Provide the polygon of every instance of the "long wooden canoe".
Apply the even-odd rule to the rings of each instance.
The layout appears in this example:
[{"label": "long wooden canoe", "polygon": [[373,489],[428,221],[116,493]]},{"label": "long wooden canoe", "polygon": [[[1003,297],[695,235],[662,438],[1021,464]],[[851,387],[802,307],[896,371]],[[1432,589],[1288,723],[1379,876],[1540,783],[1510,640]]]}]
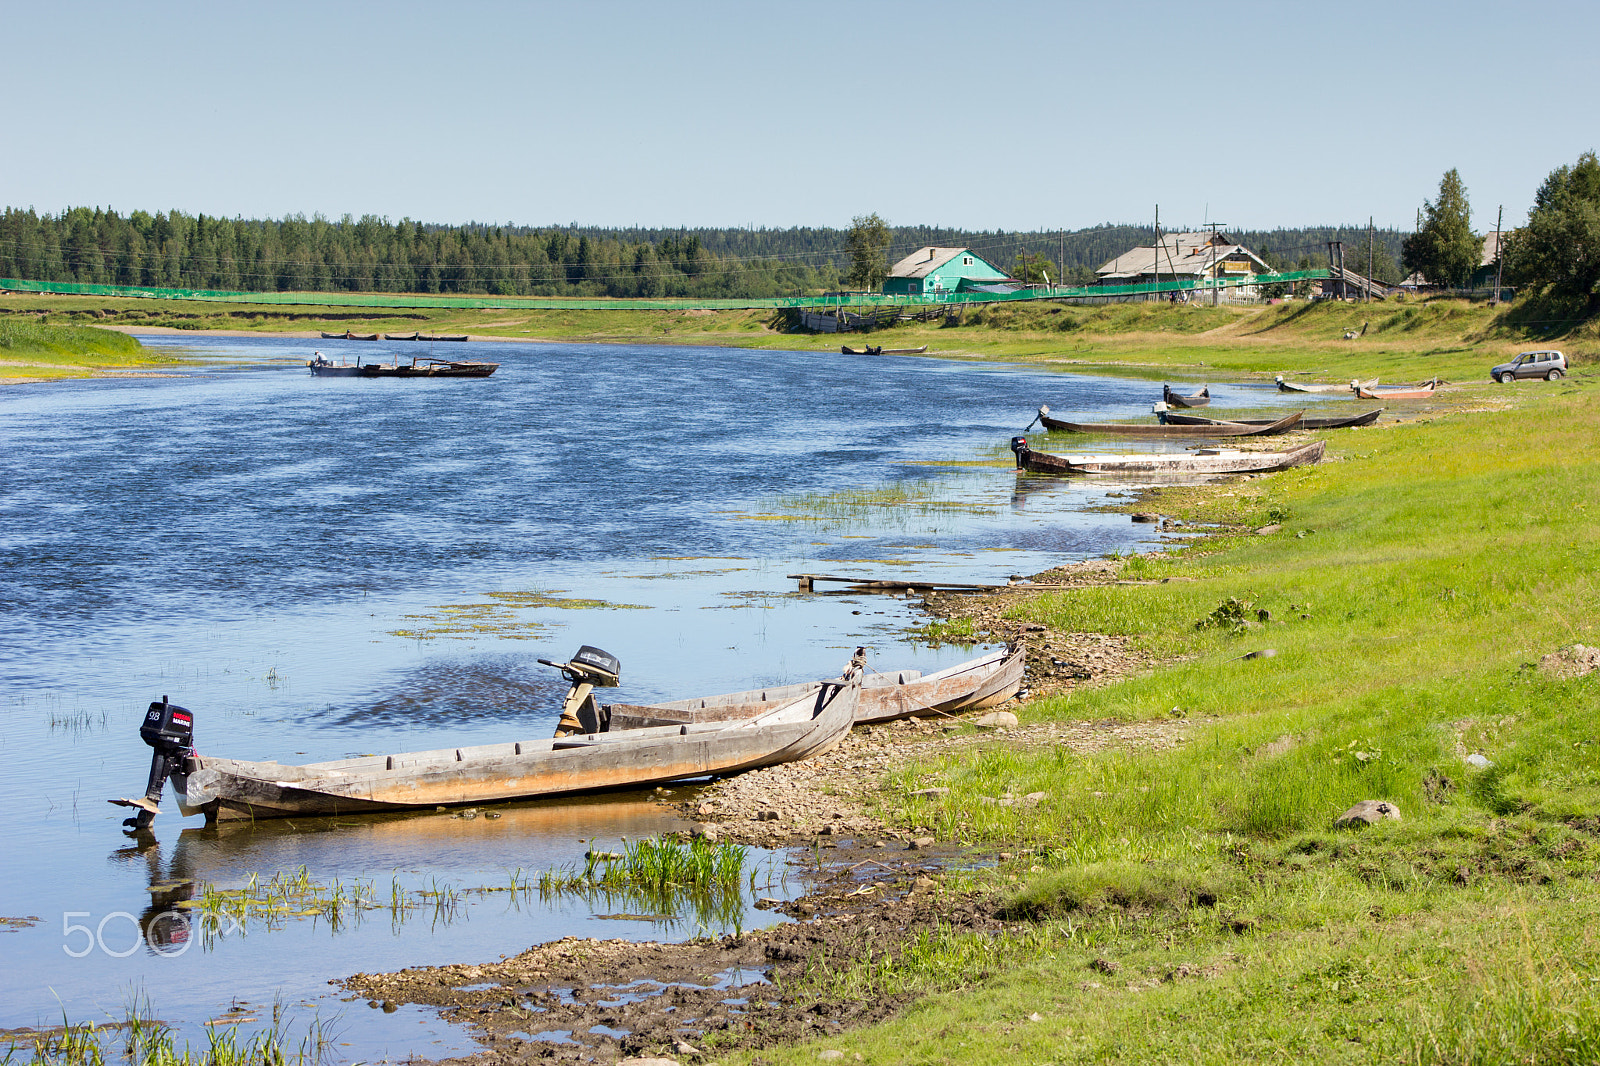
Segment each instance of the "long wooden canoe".
[{"label": "long wooden canoe", "polygon": [[1328,384],[1295,383],[1286,381],[1281,375],[1276,375],[1276,383],[1279,391],[1307,393],[1344,393],[1353,391],[1359,387],[1369,388],[1377,384],[1377,378],[1364,382],[1353,380],[1349,383],[1336,385]]},{"label": "long wooden canoe", "polygon": [[[854,723],[863,724],[924,715],[951,714],[992,707],[1014,696],[1021,686],[1025,665],[1025,652],[1021,643],[925,676],[914,670],[869,674],[863,684]],[[646,705],[612,704],[601,709],[607,731],[685,724],[739,720],[752,717],[776,705],[802,697],[819,685],[813,682]]]},{"label": "long wooden canoe", "polygon": [[1163,385],[1163,401],[1171,407],[1192,408],[1207,406],[1211,401],[1208,386],[1203,386],[1199,392],[1187,396],[1176,393],[1169,386]]},{"label": "long wooden canoe", "polygon": [[1370,400],[1383,399],[1426,399],[1433,396],[1438,385],[1437,379],[1415,387],[1403,387],[1372,389],[1357,387],[1355,391],[1358,398]]},{"label": "long wooden canoe", "polygon": [[841,354],[864,354],[877,355],[900,354],[921,354],[927,351],[927,345],[915,348],[904,348],[894,349],[877,346],[869,346],[859,349],[847,346],[841,346]]},{"label": "long wooden canoe", "polygon": [[373,341],[379,339],[379,334],[375,333],[369,334],[355,334],[352,332],[347,331],[339,333],[320,332],[323,339],[339,339]]},{"label": "long wooden canoe", "polygon": [[1074,475],[1102,474],[1126,476],[1187,476],[1266,472],[1319,462],[1324,454],[1325,441],[1317,440],[1283,452],[1210,449],[1170,454],[1060,456],[1032,451],[1023,443],[1016,451],[1017,467],[1032,473]]},{"label": "long wooden canoe", "polygon": [[208,823],[296,816],[342,815],[506,801],[552,795],[644,786],[711,775],[724,775],[809,757],[835,746],[851,729],[862,689],[860,679],[827,681],[797,699],[741,721],[675,725],[367,757],[297,766],[196,755],[173,780],[182,814],[205,813]]},{"label": "long wooden canoe", "polygon": [[1256,436],[1280,434],[1300,427],[1302,412],[1296,412],[1275,421],[1252,424],[1201,419],[1179,422],[1180,416],[1167,415],[1167,423],[1077,423],[1050,417],[1048,405],[1041,405],[1037,418],[1047,430],[1106,436],[1133,436],[1149,438]]},{"label": "long wooden canoe", "polygon": [[[1318,430],[1364,426],[1373,424],[1384,409],[1380,408],[1366,413],[1341,418],[1303,417],[1294,428],[1309,430]],[[1223,427],[1240,425],[1247,426],[1270,426],[1278,423],[1268,419],[1246,419],[1220,420],[1191,415],[1167,414],[1168,422],[1184,426],[1204,426]]]}]

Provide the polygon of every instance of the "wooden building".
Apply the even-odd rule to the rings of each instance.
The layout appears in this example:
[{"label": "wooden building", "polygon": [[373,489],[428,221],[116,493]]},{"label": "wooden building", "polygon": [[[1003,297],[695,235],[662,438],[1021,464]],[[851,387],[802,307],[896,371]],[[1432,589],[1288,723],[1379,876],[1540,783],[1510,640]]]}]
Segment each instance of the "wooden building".
[{"label": "wooden building", "polygon": [[1199,232],[1164,234],[1159,245],[1136,247],[1106,263],[1096,271],[1098,285],[1109,286],[1149,284],[1176,279],[1198,282],[1210,279],[1238,282],[1220,290],[1220,299],[1224,301],[1255,300],[1259,294],[1252,280],[1257,274],[1271,273],[1271,268],[1253,252],[1221,233]]},{"label": "wooden building", "polygon": [[933,295],[966,291],[995,291],[993,286],[1021,285],[968,248],[943,248],[930,246],[919,249],[894,265],[884,283],[884,294],[909,295]]}]

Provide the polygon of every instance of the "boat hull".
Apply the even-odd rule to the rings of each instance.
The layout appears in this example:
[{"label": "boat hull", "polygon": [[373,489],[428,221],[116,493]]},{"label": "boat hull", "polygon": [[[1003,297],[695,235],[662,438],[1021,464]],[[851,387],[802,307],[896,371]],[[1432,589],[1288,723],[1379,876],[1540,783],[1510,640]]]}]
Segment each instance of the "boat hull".
[{"label": "boat hull", "polygon": [[1320,462],[1325,449],[1325,442],[1318,440],[1284,452],[1220,452],[1213,454],[1150,455],[1144,456],[1089,456],[1072,458],[1036,452],[1025,448],[1017,453],[1018,467],[1031,473],[1066,475],[1160,476],[1183,476],[1270,472]]},{"label": "boat hull", "polygon": [[[1021,687],[1025,666],[1025,649],[1019,644],[926,676],[913,670],[871,675],[864,681],[854,720],[856,725],[935,714],[951,714],[992,707],[1012,697]],[[614,731],[680,724],[741,720],[758,714],[774,706],[800,697],[815,689],[818,683],[799,684],[647,705],[612,704],[605,708],[607,730]]]},{"label": "boat hull", "polygon": [[172,778],[183,814],[203,813],[211,823],[299,816],[345,815],[503,801],[644,786],[711,775],[724,775],[809,757],[832,747],[850,731],[859,700],[861,682],[822,682],[814,693],[742,722],[675,726],[389,755],[302,766],[201,756]]},{"label": "boat hull", "polygon": [[1203,386],[1199,393],[1186,396],[1173,392],[1170,388],[1164,386],[1163,395],[1163,400],[1169,407],[1190,408],[1196,408],[1209,405],[1211,401],[1208,386]]},{"label": "boat hull", "polygon": [[[1380,408],[1363,414],[1340,418],[1302,418],[1294,428],[1309,430],[1319,430],[1365,426],[1375,423],[1382,412]],[[1196,416],[1168,414],[1167,418],[1171,422],[1185,426],[1204,426],[1223,427],[1236,425],[1251,426],[1269,426],[1274,424],[1271,420],[1257,419],[1222,420]]]},{"label": "boat hull", "polygon": [[1179,421],[1183,416],[1168,415],[1167,424],[1099,423],[1075,423],[1048,416],[1047,408],[1042,406],[1039,413],[1039,421],[1047,430],[1055,432],[1071,432],[1099,436],[1128,436],[1150,438],[1223,437],[1267,436],[1282,433],[1301,427],[1302,417],[1300,411],[1271,422],[1254,423],[1232,422],[1196,418],[1192,421]]}]

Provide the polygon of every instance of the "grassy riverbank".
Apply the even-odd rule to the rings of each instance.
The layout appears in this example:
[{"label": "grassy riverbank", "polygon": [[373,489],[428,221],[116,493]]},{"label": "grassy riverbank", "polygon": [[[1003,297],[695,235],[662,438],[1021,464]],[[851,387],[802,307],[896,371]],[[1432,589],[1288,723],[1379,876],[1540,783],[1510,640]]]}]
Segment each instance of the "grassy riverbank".
[{"label": "grassy riverbank", "polygon": [[135,339],[116,332],[87,326],[55,324],[32,318],[0,317],[0,379],[41,379],[84,376],[97,370],[126,368],[149,364],[145,351]]},{"label": "grassy riverbank", "polygon": [[237,304],[11,293],[0,300],[0,321],[50,321],[128,329],[225,330],[249,333],[394,332],[467,333],[479,338],[604,343],[640,342],[808,350],[833,356],[842,343],[928,348],[933,357],[991,360],[1160,379],[1239,380],[1282,373],[1335,381],[1378,376],[1389,382],[1437,376],[1456,381],[1481,381],[1488,365],[1555,337],[1578,366],[1600,355],[1600,328],[1523,304],[1498,307],[1452,299],[1351,304],[1293,302],[1257,308],[1123,304],[1091,307],[1049,304],[976,307],[948,322],[908,323],[869,334],[828,335],[792,333],[780,312],[688,310],[393,309]]},{"label": "grassy riverbank", "polygon": [[[821,1047],[861,1053],[867,1062],[1276,1062],[1289,1055],[1319,1062],[1593,1062],[1600,1054],[1600,779],[1600,673],[1563,680],[1536,665],[1557,648],[1600,643],[1595,572],[1600,561],[1600,429],[1593,376],[1581,371],[1573,382],[1486,393],[1485,409],[1330,437],[1330,463],[1214,488],[1167,490],[1139,505],[1197,521],[1239,523],[1239,529],[1162,558],[1125,559],[1122,577],[1190,579],[1049,593],[1015,607],[1013,617],[1063,630],[1125,634],[1177,666],[1025,706],[1022,721],[1191,719],[1194,739],[1177,750],[1074,757],[1064,751],[993,744],[982,756],[921,760],[894,776],[883,796],[891,819],[1008,856],[982,880],[1003,895],[1004,936],[935,936],[876,964],[815,978],[833,994],[928,993],[893,1022],[808,1046],[761,1051],[767,1063],[813,1063]],[[1339,813],[1365,799],[1391,801],[1404,818],[1359,830],[1334,830]],[[1047,793],[1038,806],[996,804],[996,796]],[[950,795],[929,801],[909,793],[938,785]]]}]

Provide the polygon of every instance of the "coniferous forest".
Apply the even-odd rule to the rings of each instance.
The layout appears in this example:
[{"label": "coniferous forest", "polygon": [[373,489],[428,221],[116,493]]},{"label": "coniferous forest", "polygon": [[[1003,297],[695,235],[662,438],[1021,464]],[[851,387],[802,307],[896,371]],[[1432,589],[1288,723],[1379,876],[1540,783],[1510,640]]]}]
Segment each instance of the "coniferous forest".
[{"label": "coniferous forest", "polygon": [[[306,291],[550,296],[752,298],[810,294],[840,288],[847,269],[846,230],[821,227],[675,229],[427,224],[408,219],[288,217],[278,220],[229,219],[182,213],[73,208],[56,215],[8,207],[0,217],[0,277],[43,281],[239,291]],[[1148,226],[1107,225],[1072,231],[978,231],[920,226],[891,227],[890,263],[924,245],[969,247],[1001,269],[1011,270],[1021,255],[1044,257],[1052,279],[1078,285],[1092,280],[1094,268],[1132,247],[1152,243]],[[1364,227],[1316,227],[1229,233],[1278,268],[1292,269],[1326,264],[1326,240],[1345,240],[1347,267],[1366,260],[1367,234]],[[1381,229],[1375,237],[1384,262],[1397,260],[1404,233]]]}]

